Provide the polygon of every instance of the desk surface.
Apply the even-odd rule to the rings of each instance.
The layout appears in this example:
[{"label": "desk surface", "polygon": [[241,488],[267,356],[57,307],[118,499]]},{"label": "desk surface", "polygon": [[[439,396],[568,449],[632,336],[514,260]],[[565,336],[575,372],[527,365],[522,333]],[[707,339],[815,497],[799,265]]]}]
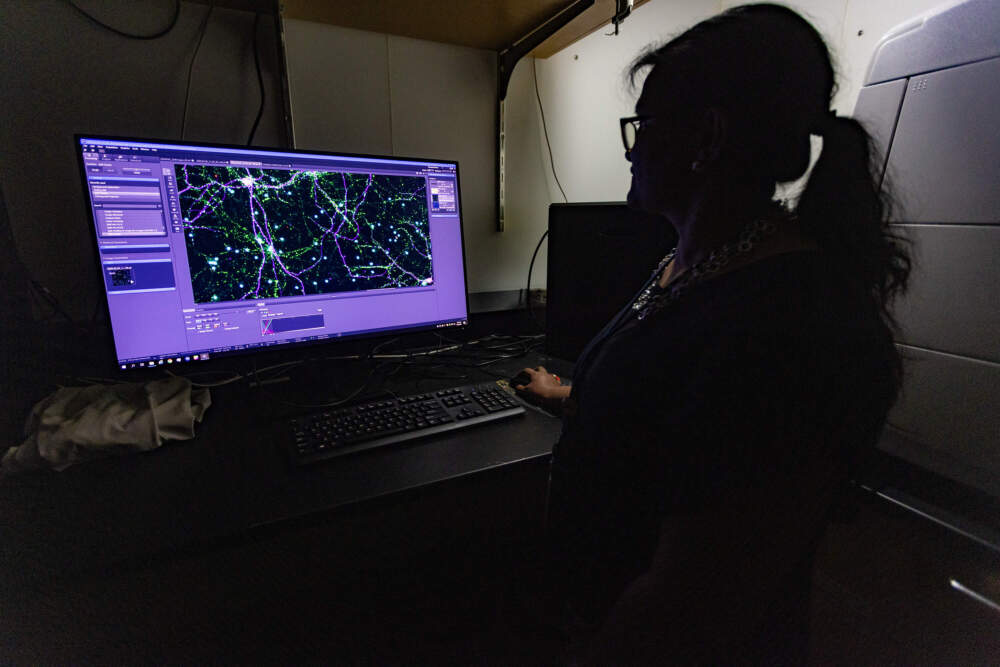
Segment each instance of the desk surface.
[{"label": "desk surface", "polygon": [[[363,452],[302,469],[292,468],[275,435],[284,422],[263,404],[267,398],[242,384],[213,390],[213,402],[194,440],[168,443],[152,452],[105,459],[74,466],[60,473],[33,473],[0,480],[0,560],[4,565],[0,588],[22,589],[79,573],[102,571],[117,565],[246,535],[258,529],[388,495],[548,456],[560,430],[559,420],[531,408],[521,417],[408,443]],[[538,354],[530,354],[495,368],[502,373],[545,361]],[[485,379],[474,375],[467,380],[421,380],[419,392]],[[394,391],[407,392],[405,383],[393,386]]]}]

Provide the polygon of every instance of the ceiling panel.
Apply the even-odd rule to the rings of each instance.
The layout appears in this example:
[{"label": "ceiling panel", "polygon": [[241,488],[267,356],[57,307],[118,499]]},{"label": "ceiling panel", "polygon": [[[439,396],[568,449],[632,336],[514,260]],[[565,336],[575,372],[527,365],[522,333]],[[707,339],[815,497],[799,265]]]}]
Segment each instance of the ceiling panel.
[{"label": "ceiling panel", "polygon": [[[282,0],[283,15],[288,18],[320,22],[344,27],[385,33],[497,51],[508,47],[563,10],[574,4],[573,0]],[[615,10],[615,0],[597,0],[592,6],[539,46],[532,54],[538,57],[547,57],[609,22]],[[638,0],[635,4],[640,5],[648,0]]]}]

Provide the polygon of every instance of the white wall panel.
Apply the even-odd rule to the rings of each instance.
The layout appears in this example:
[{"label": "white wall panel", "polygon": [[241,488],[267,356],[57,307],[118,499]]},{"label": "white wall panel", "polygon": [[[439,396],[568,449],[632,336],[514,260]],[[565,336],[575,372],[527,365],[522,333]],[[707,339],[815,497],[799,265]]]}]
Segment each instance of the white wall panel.
[{"label": "white wall panel", "polygon": [[902,329],[901,342],[920,347],[1000,363],[1000,298],[996,289],[1000,282],[1000,226],[937,225],[903,225],[895,227],[913,242],[914,268],[909,292],[894,308]]},{"label": "white wall panel", "polygon": [[884,171],[890,143],[905,92],[907,80],[903,79],[870,86],[864,87],[859,95],[853,115],[861,123],[872,136],[881,161],[880,169]]},{"label": "white wall panel", "polygon": [[[994,479],[1000,479],[1000,364],[982,362],[905,346],[900,347],[906,361],[906,381],[899,401],[890,414],[889,424],[900,430],[911,443],[912,455],[905,450],[892,452],[908,458],[926,457],[936,459],[941,466],[951,459],[961,466],[941,469],[948,476],[957,477],[965,468],[991,474]],[[976,483],[977,479],[959,479],[966,483]]]},{"label": "white wall panel", "polygon": [[390,120],[387,35],[355,30],[298,20],[286,20],[285,25],[286,56],[295,139],[297,148],[387,155],[392,153]]},{"label": "white wall panel", "polygon": [[848,0],[842,32],[842,40],[838,45],[842,77],[842,89],[838,97],[838,108],[846,110],[853,109],[870,61],[876,46],[885,33],[897,25],[936,7],[953,5],[955,0]]},{"label": "white wall panel", "polygon": [[900,220],[908,222],[998,224],[1000,219],[1000,132],[997,128],[996,111],[1000,106],[1000,57],[989,60],[911,77],[900,114],[889,158],[888,173],[894,180],[903,204]]}]

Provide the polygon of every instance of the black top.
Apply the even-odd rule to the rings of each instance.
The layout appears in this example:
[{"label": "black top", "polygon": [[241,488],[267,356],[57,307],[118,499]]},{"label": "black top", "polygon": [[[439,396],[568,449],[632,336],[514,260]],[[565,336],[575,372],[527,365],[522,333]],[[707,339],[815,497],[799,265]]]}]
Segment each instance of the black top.
[{"label": "black top", "polygon": [[[571,397],[575,408],[565,417],[563,433],[553,452],[548,519],[555,555],[577,613],[597,625],[630,582],[649,568],[663,518],[723,507],[735,489],[771,488],[795,479],[798,468],[820,461],[833,480],[844,481],[854,452],[875,443],[893,397],[891,371],[896,354],[890,334],[877,312],[843,287],[833,263],[818,251],[800,251],[771,256],[693,286],[678,300],[640,322],[627,306],[580,356]],[[820,523],[801,527],[820,538],[826,517]],[[811,564],[811,553],[801,555]]]}]

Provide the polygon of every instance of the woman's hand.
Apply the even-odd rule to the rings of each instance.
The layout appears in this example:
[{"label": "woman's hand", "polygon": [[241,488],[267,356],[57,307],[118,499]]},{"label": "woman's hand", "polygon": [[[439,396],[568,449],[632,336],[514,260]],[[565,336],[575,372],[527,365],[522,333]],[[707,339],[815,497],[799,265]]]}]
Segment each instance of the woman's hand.
[{"label": "woman's hand", "polygon": [[544,405],[556,404],[570,395],[571,387],[562,385],[560,378],[556,375],[549,372],[543,367],[539,366],[537,369],[527,368],[523,369],[522,374],[526,374],[530,380],[525,384],[513,384],[514,389],[523,394],[527,400]]}]

